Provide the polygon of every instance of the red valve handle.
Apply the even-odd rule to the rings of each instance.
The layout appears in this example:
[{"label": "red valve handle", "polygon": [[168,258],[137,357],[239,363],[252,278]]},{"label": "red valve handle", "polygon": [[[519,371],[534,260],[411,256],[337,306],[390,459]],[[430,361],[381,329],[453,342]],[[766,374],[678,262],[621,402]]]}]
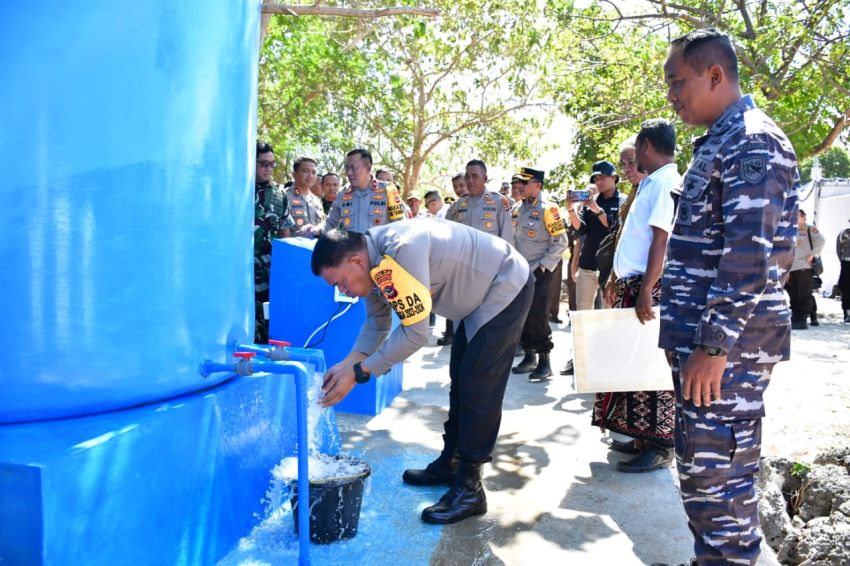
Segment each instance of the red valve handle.
[{"label": "red valve handle", "polygon": [[291,342],[271,339],[270,340],[269,338],[268,343],[277,346],[284,347],[291,346]]},{"label": "red valve handle", "polygon": [[234,352],[233,355],[235,357],[245,359],[249,359],[254,358],[256,354],[253,352]]}]

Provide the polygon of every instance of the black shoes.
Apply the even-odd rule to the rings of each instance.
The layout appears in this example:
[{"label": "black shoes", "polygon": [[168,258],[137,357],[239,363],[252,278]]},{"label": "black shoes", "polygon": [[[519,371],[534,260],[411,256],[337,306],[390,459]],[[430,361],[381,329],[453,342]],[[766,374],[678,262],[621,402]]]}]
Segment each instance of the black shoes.
[{"label": "black shoes", "polygon": [[537,357],[533,349],[526,349],[524,352],[524,356],[520,363],[512,369],[512,373],[516,374],[531,373],[537,368]]},{"label": "black shoes", "polygon": [[801,330],[809,328],[805,320],[799,320],[797,321],[792,321],[791,328],[794,330]]},{"label": "black shoes", "polygon": [[419,486],[451,485],[454,481],[458,467],[459,461],[457,457],[452,457],[447,462],[442,455],[428,465],[425,469],[409,469],[404,472],[402,478],[405,483],[410,485]]},{"label": "black shoes", "polygon": [[529,376],[529,381],[542,381],[547,379],[552,376],[552,372],[549,359],[549,352],[541,352],[538,356],[538,362],[535,368]]},{"label": "black shoes", "polygon": [[474,516],[485,514],[487,510],[486,496],[481,481],[481,465],[468,462],[461,462],[455,479],[447,493],[442,496],[438,502],[422,511],[422,520],[427,523],[434,524],[452,524]]},{"label": "black shoes", "polygon": [[440,346],[451,345],[453,341],[453,336],[451,335],[443,335],[443,337],[438,339],[436,344]]},{"label": "black shoes", "polygon": [[641,453],[641,449],[635,439],[627,442],[621,442],[609,438],[607,442],[611,450],[630,455],[638,455]]},{"label": "black shoes", "polygon": [[557,315],[550,315],[549,320],[551,322],[558,324],[562,324],[563,322],[562,318],[561,320]]},{"label": "black shoes", "polygon": [[846,324],[850,324],[850,310],[845,310],[844,313],[844,317],[843,322]]},{"label": "black shoes", "polygon": [[815,327],[820,326],[817,315],[817,313],[812,313],[810,316],[810,325]]},{"label": "black shoes", "polygon": [[567,363],[565,367],[560,373],[562,375],[573,375],[574,373],[574,364],[572,359],[567,362]]},{"label": "black shoes", "polygon": [[641,453],[633,459],[625,462],[617,462],[617,470],[626,473],[644,473],[667,467],[672,463],[673,457],[673,450],[670,448],[664,448],[650,445],[645,447]]}]

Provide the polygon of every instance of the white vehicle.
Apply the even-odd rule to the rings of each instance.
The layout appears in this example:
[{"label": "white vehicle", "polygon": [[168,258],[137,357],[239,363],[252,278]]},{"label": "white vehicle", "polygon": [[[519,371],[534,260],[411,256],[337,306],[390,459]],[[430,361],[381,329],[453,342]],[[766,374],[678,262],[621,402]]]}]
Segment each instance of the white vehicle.
[{"label": "white vehicle", "polygon": [[813,180],[800,188],[799,207],[806,212],[809,223],[815,225],[824,236],[826,241],[821,257],[823,262],[824,272],[821,276],[824,284],[820,291],[825,295],[830,295],[838,281],[840,266],[836,253],[836,239],[839,233],[850,226],[850,179],[830,178]]}]

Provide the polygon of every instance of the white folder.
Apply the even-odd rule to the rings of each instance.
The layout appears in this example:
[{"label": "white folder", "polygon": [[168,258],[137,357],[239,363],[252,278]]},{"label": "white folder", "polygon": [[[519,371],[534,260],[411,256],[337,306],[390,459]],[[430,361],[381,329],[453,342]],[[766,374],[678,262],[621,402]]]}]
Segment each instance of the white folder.
[{"label": "white folder", "polygon": [[572,332],[574,345],[574,386],[577,393],[673,390],[672,374],[663,351],[658,346],[660,323],[659,309],[654,307],[655,318],[644,324],[640,323],[633,308],[571,311]]}]

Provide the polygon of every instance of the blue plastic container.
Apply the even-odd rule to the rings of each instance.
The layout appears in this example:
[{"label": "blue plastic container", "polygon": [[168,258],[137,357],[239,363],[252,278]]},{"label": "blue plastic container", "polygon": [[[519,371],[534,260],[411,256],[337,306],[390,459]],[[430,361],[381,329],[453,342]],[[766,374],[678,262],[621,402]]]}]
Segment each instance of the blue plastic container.
[{"label": "blue plastic container", "polygon": [[197,373],[200,359],[224,359],[227,342],[247,340],[253,330],[252,226],[259,17],[259,0],[152,0],[119,4],[105,0],[49,0],[39,3],[11,0],[0,2],[0,73],[6,84],[0,91],[0,173],[0,313],[0,340],[7,354],[1,371],[0,424],[90,414],[173,397],[213,385]]},{"label": "blue plastic container", "polygon": [[[334,301],[334,290],[319,277],[313,275],[309,265],[316,240],[302,238],[275,239],[273,246],[269,309],[270,317],[270,334],[272,338],[291,342],[295,346],[303,346],[313,331],[330,318],[340,305]],[[336,408],[339,411],[371,415],[378,415],[403,389],[403,364],[397,364],[385,375],[373,377],[368,383],[356,386]],[[313,338],[312,343],[322,340],[315,348],[323,350],[328,367],[340,362],[350,351],[365,319],[365,306],[362,300],[354,304],[348,312],[332,322],[323,337],[321,331]],[[393,327],[397,326],[398,320],[393,314]]]}]

